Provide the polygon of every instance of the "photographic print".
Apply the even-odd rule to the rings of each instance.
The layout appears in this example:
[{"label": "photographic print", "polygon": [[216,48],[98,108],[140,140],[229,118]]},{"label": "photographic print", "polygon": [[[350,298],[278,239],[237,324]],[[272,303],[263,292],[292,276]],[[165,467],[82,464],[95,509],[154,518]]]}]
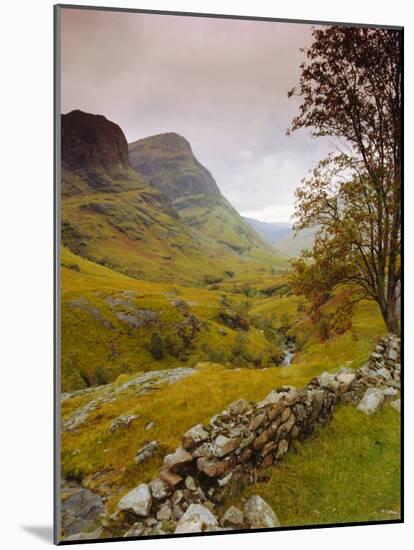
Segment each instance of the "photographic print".
[{"label": "photographic print", "polygon": [[55,543],[63,543],[242,532],[402,521],[401,396],[402,387],[401,312],[402,274],[402,28],[73,6],[55,6],[56,206],[56,402]]}]

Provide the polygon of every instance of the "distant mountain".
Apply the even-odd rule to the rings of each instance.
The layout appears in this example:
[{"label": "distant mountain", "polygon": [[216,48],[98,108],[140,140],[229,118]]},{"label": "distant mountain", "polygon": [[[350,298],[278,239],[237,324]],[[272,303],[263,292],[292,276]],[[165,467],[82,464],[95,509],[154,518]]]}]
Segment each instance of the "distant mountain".
[{"label": "distant mountain", "polygon": [[295,236],[292,224],[281,222],[265,222],[251,218],[244,217],[245,221],[261,235],[265,241],[287,256],[294,257],[299,256],[302,250],[312,248],[314,242],[314,238],[317,228],[302,230]]},{"label": "distant mountain", "polygon": [[153,136],[139,140],[129,145],[129,154],[131,162],[138,172],[148,180],[172,201],[172,205],[182,220],[203,239],[224,245],[237,253],[256,257],[276,254],[257,233],[245,221],[221,193],[212,175],[195,157],[188,141],[177,133],[167,133]]},{"label": "distant mountain", "polygon": [[315,234],[318,228],[312,228],[299,231],[297,235],[292,231],[279,239],[275,244],[278,251],[282,252],[288,256],[293,257],[299,256],[302,250],[307,250],[312,248],[315,240]]},{"label": "distant mountain", "polygon": [[288,223],[280,222],[265,222],[258,220],[252,218],[244,217],[245,221],[259,233],[264,239],[267,242],[273,246],[282,238],[288,235],[292,232],[292,224]]}]

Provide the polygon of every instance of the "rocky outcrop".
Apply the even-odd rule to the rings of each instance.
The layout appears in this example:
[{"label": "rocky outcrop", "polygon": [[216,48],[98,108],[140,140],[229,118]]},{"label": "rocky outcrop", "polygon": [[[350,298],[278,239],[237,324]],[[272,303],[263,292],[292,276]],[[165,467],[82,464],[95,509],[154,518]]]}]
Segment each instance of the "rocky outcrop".
[{"label": "rocky outcrop", "polygon": [[128,155],[128,145],[124,133],[118,125],[108,120],[104,116],[91,114],[79,110],[75,110],[61,116],[61,156],[63,166],[72,170],[98,168],[108,170],[114,167],[126,168],[130,166]]},{"label": "rocky outcrop", "polygon": [[[137,390],[137,395],[143,395],[160,387],[164,384],[171,384],[193,374],[196,369],[182,367],[174,369],[158,371],[151,371],[130,380],[119,386],[111,384],[76,391],[72,393],[64,393],[61,398],[62,402],[81,395],[91,395],[91,400],[74,411],[69,417],[64,419],[62,423],[63,430],[72,431],[77,429],[84,423],[91,413],[104,403],[111,402],[119,395],[125,392],[130,388],[135,387]],[[129,424],[138,417],[135,415],[122,415],[122,417],[118,417],[112,421],[108,428],[111,431],[118,429],[126,422]]]}]

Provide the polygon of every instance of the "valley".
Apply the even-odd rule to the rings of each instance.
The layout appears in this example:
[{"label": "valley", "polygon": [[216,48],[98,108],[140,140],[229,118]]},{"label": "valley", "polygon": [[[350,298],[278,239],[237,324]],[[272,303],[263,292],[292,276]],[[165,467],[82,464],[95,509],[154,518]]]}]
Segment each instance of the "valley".
[{"label": "valley", "polygon": [[[208,424],[209,419],[237,400],[259,401],[270,391],[287,386],[301,388],[325,372],[333,373],[343,368],[353,372],[365,364],[378,341],[387,331],[375,302],[364,300],[357,306],[351,326],[327,338],[310,316],[307,300],[293,293],[290,274],[290,257],[300,253],[290,245],[278,250],[225,200],[211,173],[197,161],[187,140],[175,133],[161,134],[128,144],[122,130],[103,116],[74,111],[62,116],[61,279],[61,301],[62,479],[101,494],[107,517],[115,513],[120,498],[137,484],[149,482],[157,473],[166,454],[175,450],[183,433],[196,424]],[[306,448],[299,443],[286,462],[254,486],[279,511],[284,525],[311,524],[388,518],[390,509],[399,515],[398,457],[399,415],[387,405],[378,417],[365,421],[363,414],[342,404],[326,435],[313,437]],[[367,488],[363,496],[374,504],[360,503],[358,486],[352,486],[352,469],[346,471],[346,462],[363,458],[366,469],[362,475]],[[379,471],[383,463],[392,473],[392,479],[377,479],[378,490],[369,486],[373,479],[368,470],[374,452]],[[333,509],[331,490],[355,502],[354,510]],[[138,451],[155,440],[154,452],[141,462],[135,460]],[[381,424],[386,427],[381,457],[372,446],[373,437],[381,440]],[[297,462],[312,463],[295,480],[293,471]],[[340,474],[333,474],[326,460],[333,453]],[[278,242],[291,240],[291,229],[286,227]],[[127,429],[111,429],[117,419]],[[308,247],[313,235],[303,236]],[[342,301],[341,290],[333,300]],[[315,491],[320,497],[316,508]]]}]

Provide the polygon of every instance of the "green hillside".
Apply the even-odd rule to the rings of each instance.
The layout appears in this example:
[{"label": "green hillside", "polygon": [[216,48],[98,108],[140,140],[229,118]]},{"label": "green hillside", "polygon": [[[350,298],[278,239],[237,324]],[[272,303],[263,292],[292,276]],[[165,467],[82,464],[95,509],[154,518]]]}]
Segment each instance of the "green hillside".
[{"label": "green hillside", "polygon": [[186,225],[202,238],[205,244],[213,243],[213,246],[221,245],[238,254],[274,263],[283,261],[282,256],[278,255],[245,221],[223,196],[210,172],[195,158],[190,145],[182,136],[174,133],[166,133],[139,140],[129,145],[129,154],[132,165],[156,187],[172,201],[172,205]]}]

